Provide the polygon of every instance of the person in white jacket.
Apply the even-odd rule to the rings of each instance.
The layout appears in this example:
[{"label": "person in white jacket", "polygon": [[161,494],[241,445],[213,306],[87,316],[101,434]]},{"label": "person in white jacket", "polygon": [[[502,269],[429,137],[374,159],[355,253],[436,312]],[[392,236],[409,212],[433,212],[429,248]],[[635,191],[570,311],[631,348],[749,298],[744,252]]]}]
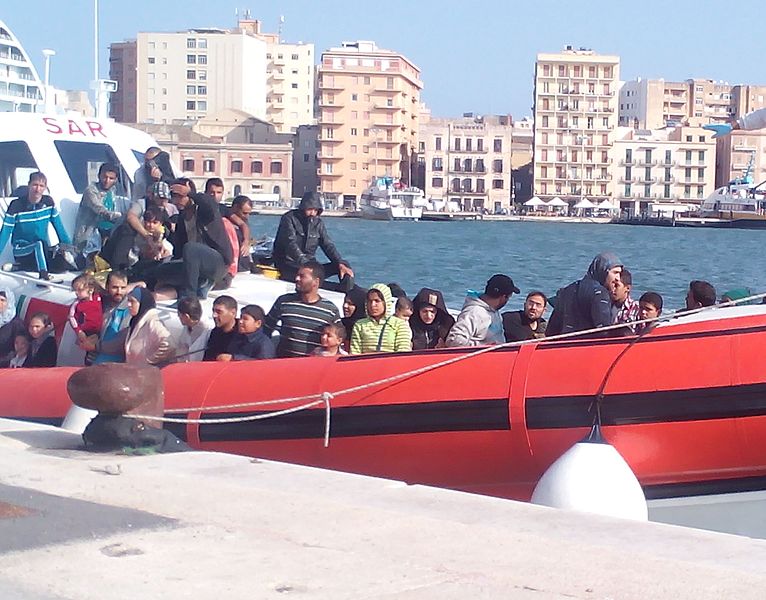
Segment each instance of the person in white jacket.
[{"label": "person in white jacket", "polygon": [[169,331],[161,322],[152,293],[145,288],[136,287],[128,295],[128,310],[131,317],[128,334],[125,343],[125,360],[126,364],[160,366],[172,358],[174,351],[170,341],[171,337]]},{"label": "person in white jacket", "polygon": [[746,114],[738,119],[734,119],[729,123],[723,124],[719,123],[713,124],[703,125],[703,129],[709,130],[714,132],[713,138],[721,137],[729,134],[733,131],[738,130],[752,131],[766,128],[766,108],[762,108]]},{"label": "person in white jacket", "polygon": [[471,294],[466,299],[462,309],[446,340],[446,346],[451,347],[502,344],[505,340],[502,319],[499,311],[504,307],[513,293],[521,293],[509,276],[501,274],[495,274],[487,282],[484,293],[480,295]]}]

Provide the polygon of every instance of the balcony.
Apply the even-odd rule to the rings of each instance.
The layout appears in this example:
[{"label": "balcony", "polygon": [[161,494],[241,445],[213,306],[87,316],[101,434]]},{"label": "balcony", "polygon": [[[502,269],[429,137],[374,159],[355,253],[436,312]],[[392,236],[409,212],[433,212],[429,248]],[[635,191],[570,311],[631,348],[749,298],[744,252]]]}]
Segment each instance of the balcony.
[{"label": "balcony", "polygon": [[376,86],[374,89],[375,93],[379,93],[396,94],[401,92],[400,88],[384,86],[386,87],[380,87]]},{"label": "balcony", "polygon": [[343,156],[328,155],[321,152],[317,152],[317,158],[318,160],[329,161],[336,161],[343,160]]},{"label": "balcony", "polygon": [[285,75],[281,72],[276,70],[274,71],[270,71],[268,74],[268,79],[272,79],[276,81],[282,81],[285,79]]},{"label": "balcony", "polygon": [[336,139],[323,136],[319,136],[318,141],[321,143],[336,144],[342,143],[344,141],[341,139]]},{"label": "balcony", "polygon": [[325,83],[320,81],[318,88],[318,90],[337,91],[344,91],[346,88],[346,86],[339,83]]},{"label": "balcony", "polygon": [[657,178],[649,177],[648,178],[644,175],[636,178],[635,179],[641,184],[650,184],[657,183]]},{"label": "balcony", "polygon": [[624,160],[620,160],[619,165],[622,166],[635,166],[636,164],[636,160],[632,159],[631,160],[623,159]]},{"label": "balcony", "polygon": [[391,105],[376,103],[371,107],[375,110],[388,111],[395,112],[400,110],[400,107]]},{"label": "balcony", "polygon": [[393,129],[403,127],[403,123],[393,122],[392,123],[386,122],[380,122],[374,119],[373,126],[377,128],[388,128]]},{"label": "balcony", "polygon": [[385,156],[379,156],[375,157],[373,154],[373,162],[377,161],[381,163],[394,163],[401,162],[401,157]]},{"label": "balcony", "polygon": [[331,114],[327,116],[321,115],[318,121],[320,125],[332,127],[340,127],[344,125],[344,123],[340,122],[334,120],[334,116],[335,115]]},{"label": "balcony", "polygon": [[620,183],[627,184],[635,183],[638,180],[634,177],[629,177],[623,176],[619,178]]},{"label": "balcony", "polygon": [[346,105],[342,102],[339,102],[335,100],[333,102],[329,102],[321,99],[318,103],[318,107],[325,109],[336,109],[334,108],[341,109]]}]

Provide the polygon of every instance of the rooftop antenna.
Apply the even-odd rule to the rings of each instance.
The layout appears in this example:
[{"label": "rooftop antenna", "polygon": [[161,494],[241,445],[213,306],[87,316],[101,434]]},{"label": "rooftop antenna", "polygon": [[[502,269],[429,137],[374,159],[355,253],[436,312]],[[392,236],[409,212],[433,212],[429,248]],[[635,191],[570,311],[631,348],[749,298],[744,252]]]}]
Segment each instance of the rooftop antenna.
[{"label": "rooftop antenna", "polygon": [[282,32],[283,30],[283,26],[285,22],[285,18],[284,15],[280,15],[279,19],[278,34],[278,39],[281,43]]}]

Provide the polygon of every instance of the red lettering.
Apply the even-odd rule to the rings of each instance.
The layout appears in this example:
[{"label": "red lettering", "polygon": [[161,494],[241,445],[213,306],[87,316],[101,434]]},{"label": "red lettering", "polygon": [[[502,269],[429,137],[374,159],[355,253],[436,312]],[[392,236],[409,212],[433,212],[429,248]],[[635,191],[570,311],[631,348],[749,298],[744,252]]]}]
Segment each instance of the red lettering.
[{"label": "red lettering", "polygon": [[74,120],[69,120],[68,123],[69,130],[69,134],[71,135],[75,133],[78,133],[84,136],[86,134],[85,133]]},{"label": "red lettering", "polygon": [[47,129],[48,132],[54,134],[61,134],[63,130],[57,123],[55,118],[50,117],[43,118],[44,123],[48,126]]},{"label": "red lettering", "polygon": [[92,136],[96,137],[96,134],[98,134],[102,137],[107,138],[103,131],[102,124],[94,121],[85,121],[88,127]]}]

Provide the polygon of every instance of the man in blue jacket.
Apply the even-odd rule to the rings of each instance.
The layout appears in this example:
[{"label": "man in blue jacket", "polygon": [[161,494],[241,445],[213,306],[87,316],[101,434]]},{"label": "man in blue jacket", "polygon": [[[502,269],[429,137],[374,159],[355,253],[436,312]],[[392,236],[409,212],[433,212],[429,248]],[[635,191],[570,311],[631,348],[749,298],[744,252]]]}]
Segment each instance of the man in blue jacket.
[{"label": "man in blue jacket", "polygon": [[[590,265],[584,277],[559,290],[556,296],[554,310],[546,330],[546,336],[550,336],[605,327],[612,324],[612,304],[609,290],[619,278],[622,270],[622,263],[616,255],[609,253],[603,253],[596,256]],[[588,337],[608,337],[609,331],[601,333],[593,333]]]},{"label": "man in blue jacket", "polygon": [[53,226],[61,244],[70,245],[71,241],[52,198],[45,194],[47,187],[47,177],[40,171],[30,174],[27,194],[13,200],[6,211],[0,231],[0,252],[2,252],[9,240],[12,242],[13,256],[19,267],[24,270],[37,271],[41,280],[52,280],[49,271],[63,272],[68,269],[63,259],[53,262],[53,252],[48,234],[48,225]]}]

